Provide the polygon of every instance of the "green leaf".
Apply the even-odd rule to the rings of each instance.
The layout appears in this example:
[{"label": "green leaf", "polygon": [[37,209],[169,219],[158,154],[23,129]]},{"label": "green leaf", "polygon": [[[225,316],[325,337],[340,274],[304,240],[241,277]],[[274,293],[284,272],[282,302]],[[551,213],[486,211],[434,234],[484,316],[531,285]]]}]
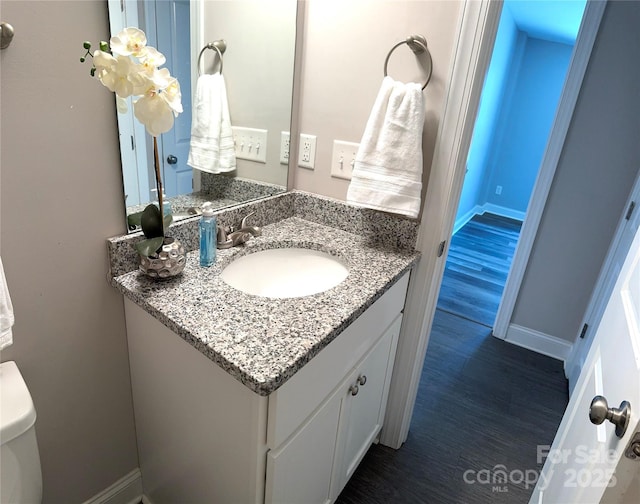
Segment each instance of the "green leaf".
[{"label": "green leaf", "polygon": [[127,225],[129,230],[133,230],[137,228],[137,227],[141,227],[141,223],[142,211],[134,213],[128,215],[127,218]]},{"label": "green leaf", "polygon": [[141,218],[141,227],[146,238],[164,237],[163,228],[163,223],[162,216],[158,208],[155,204],[150,204],[143,210]]},{"label": "green leaf", "polygon": [[163,217],[164,221],[164,228],[167,229],[173,221],[173,218],[171,213],[168,214]]},{"label": "green leaf", "polygon": [[143,240],[135,244],[135,247],[139,254],[147,257],[155,254],[162,247],[164,239],[162,236]]}]

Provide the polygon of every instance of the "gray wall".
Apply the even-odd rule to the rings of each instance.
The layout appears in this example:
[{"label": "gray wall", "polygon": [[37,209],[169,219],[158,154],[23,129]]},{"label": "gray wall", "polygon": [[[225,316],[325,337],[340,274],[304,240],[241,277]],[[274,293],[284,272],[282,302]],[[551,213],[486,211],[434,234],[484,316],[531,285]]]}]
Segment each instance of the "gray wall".
[{"label": "gray wall", "polygon": [[579,326],[624,205],[640,164],[640,101],[638,97],[640,65],[635,64],[640,43],[640,2],[610,2],[606,9],[573,117],[516,305],[512,322],[572,342],[580,330]]},{"label": "gray wall", "polygon": [[[354,1],[330,2],[323,0],[306,0],[305,35],[302,51],[302,66],[299,116],[301,133],[317,135],[315,169],[296,168],[294,185],[297,189],[345,200],[349,181],[331,177],[330,168],[334,140],[360,142],[367,121],[382,81],[384,61],[391,47],[411,34],[424,34],[433,60],[433,74],[424,94],[426,119],[423,137],[423,195],[425,194],[435,143],[448,85],[463,4],[459,1],[371,0],[363,7],[363,3]],[[420,61],[404,44],[394,52],[388,63],[388,72],[395,80],[422,82],[425,76]]]},{"label": "gray wall", "polygon": [[134,428],[122,297],[107,284],[106,237],[124,232],[123,196],[113,94],[89,76],[89,64],[79,64],[83,40],[108,39],[107,3],[91,1],[2,1],[2,20],[12,23],[17,33],[11,47],[1,52],[1,253],[15,311],[14,345],[2,353],[2,361],[16,360],[31,391],[37,410],[37,427],[44,481],[44,502],[70,504],[88,499],[138,466]]},{"label": "gray wall", "polygon": [[[228,47],[223,59],[223,72],[227,89],[232,126],[268,129],[267,165],[241,159],[237,160],[237,176],[286,186],[287,176],[287,164],[280,164],[280,139],[282,131],[289,131],[290,126],[294,62],[296,16],[296,2],[292,0],[285,1],[245,0],[241,2],[231,2],[227,0],[207,1],[203,4],[203,38],[206,42],[222,38],[226,40]],[[210,51],[203,56],[205,63],[212,64],[214,59]]]}]

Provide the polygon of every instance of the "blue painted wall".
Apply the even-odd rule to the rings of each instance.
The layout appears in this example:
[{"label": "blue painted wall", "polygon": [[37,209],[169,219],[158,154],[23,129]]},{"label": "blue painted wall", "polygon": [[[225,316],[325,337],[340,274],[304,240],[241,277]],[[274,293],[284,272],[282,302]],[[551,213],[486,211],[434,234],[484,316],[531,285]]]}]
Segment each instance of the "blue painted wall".
[{"label": "blue painted wall", "polygon": [[508,9],[503,9],[499,25],[491,61],[486,77],[467,161],[467,172],[457,214],[456,221],[472,212],[484,194],[485,178],[485,169],[501,108],[501,104],[506,91],[509,75],[513,62],[518,30]]},{"label": "blue painted wall", "polygon": [[[564,81],[585,2],[570,2],[564,7],[572,16],[565,16],[563,23],[544,27],[534,26],[541,8],[556,9],[545,19],[557,21],[560,17],[558,9],[568,2],[513,2],[508,0],[504,3],[492,58],[485,82],[467,163],[467,172],[456,219],[455,231],[483,205],[492,204],[506,209],[506,214],[524,214],[537,174]],[[560,30],[560,25],[566,27],[563,36],[554,36],[552,32]],[[535,35],[544,36],[555,41],[539,39],[529,35],[524,29]],[[503,186],[501,195],[494,194],[498,185]],[[565,34],[573,32],[573,40]]]},{"label": "blue painted wall", "polygon": [[[499,131],[496,135],[488,168],[485,188],[484,201],[518,212],[526,212],[529,199],[540,165],[555,114],[570,60],[573,46],[565,44],[526,37],[521,64],[515,80],[509,107],[498,125]],[[502,186],[502,195],[497,195],[495,191],[497,185]]]}]

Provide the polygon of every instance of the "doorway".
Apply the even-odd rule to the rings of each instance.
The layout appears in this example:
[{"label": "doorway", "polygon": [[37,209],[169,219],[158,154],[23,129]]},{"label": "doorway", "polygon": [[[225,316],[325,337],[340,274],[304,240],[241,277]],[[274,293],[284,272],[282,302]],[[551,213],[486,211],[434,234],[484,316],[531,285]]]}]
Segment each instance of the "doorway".
[{"label": "doorway", "polygon": [[[407,437],[414,407],[444,268],[441,251],[451,235],[464,179],[467,157],[485,76],[488,69],[497,31],[502,5],[494,2],[466,2],[449,91],[433,164],[441,169],[431,171],[417,244],[424,255],[415,272],[410,285],[402,334],[420,336],[401,338],[398,348],[388,411],[394,411],[381,435],[386,445],[400,447]],[[511,304],[505,311],[510,313],[502,330],[506,332],[533,245],[571,121],[572,116],[605,8],[605,2],[589,2],[587,6],[559,107],[542,163],[541,169],[527,213],[506,288],[513,291],[510,296],[504,294],[500,312],[504,307],[505,301],[509,299]],[[498,318],[493,332],[495,336],[498,323]]]},{"label": "doorway", "polygon": [[525,217],[562,91],[586,2],[524,2],[506,0],[503,5],[490,64],[483,87],[466,166],[466,174],[455,221],[453,234],[437,307],[493,328],[522,223]]}]

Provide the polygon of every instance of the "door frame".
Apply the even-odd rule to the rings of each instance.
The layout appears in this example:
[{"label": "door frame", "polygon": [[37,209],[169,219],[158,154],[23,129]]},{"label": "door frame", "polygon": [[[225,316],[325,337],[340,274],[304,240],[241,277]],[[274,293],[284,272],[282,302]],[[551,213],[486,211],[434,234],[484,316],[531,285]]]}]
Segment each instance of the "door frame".
[{"label": "door frame", "polygon": [[[412,273],[392,381],[384,428],[380,440],[384,445],[399,448],[407,438],[446,260],[446,254],[437,255],[442,242],[448,245],[452,232],[465,174],[467,158],[485,76],[490,62],[502,7],[502,0],[466,1],[463,6],[458,27],[457,44],[448,84],[440,129],[438,133],[416,248],[422,252],[421,260]],[[568,73],[540,171],[538,175],[509,275],[499,312],[500,317],[497,337],[506,336],[517,296],[567,132],[584,75],[606,5],[605,1],[587,3],[569,67]]]}]

